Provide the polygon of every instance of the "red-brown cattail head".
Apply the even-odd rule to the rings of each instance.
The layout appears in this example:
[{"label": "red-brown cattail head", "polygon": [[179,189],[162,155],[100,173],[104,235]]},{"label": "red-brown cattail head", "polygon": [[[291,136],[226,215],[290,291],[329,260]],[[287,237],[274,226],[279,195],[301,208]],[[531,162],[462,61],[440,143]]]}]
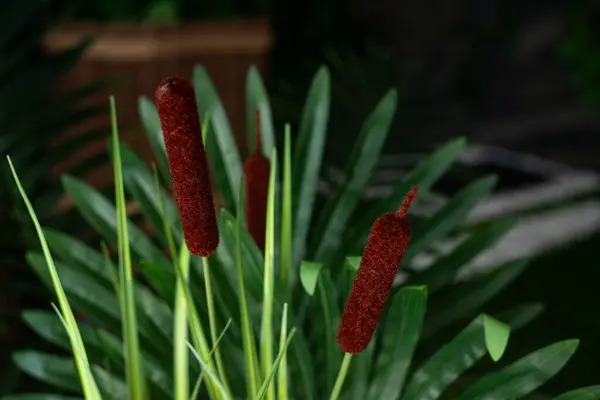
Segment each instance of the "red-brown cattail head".
[{"label": "red-brown cattail head", "polygon": [[206,257],[214,253],[219,243],[219,235],[214,206],[210,178],[206,156],[203,144],[200,123],[193,86],[186,79],[175,77],[170,77],[163,80],[156,89],[155,97],[163,134],[178,209],[186,243],[191,253],[200,256]]},{"label": "red-brown cattail head", "polygon": [[261,130],[260,111],[257,109],[255,113],[255,148],[254,152],[246,161],[244,166],[245,178],[246,200],[246,217],[247,229],[250,234],[259,248],[264,252],[265,244],[266,222],[266,216],[269,186],[270,166],[269,159],[262,154],[262,145]]},{"label": "red-brown cattail head", "polygon": [[384,305],[388,297],[400,264],[410,240],[410,226],[405,216],[418,191],[418,187],[413,187],[409,192],[398,212],[382,214],[372,226],[364,251],[360,265],[346,305],[338,331],[338,343],[342,351],[353,354],[360,353],[367,348],[374,332]]}]

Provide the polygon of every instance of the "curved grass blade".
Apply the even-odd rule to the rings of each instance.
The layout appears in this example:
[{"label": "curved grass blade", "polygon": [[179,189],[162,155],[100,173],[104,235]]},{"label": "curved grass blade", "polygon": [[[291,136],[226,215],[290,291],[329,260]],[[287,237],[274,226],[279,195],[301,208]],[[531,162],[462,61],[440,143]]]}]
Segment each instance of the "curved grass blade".
[{"label": "curved grass blade", "polygon": [[37,217],[27,196],[22,187],[16,172],[9,156],[7,158],[10,169],[20,194],[35,227],[46,261],[48,269],[60,307],[61,312],[65,322],[65,329],[67,330],[75,356],[75,362],[83,390],[87,398],[94,400],[100,400],[101,398],[97,384],[92,374],[91,369],[79,330],[59,277],[41,227]]},{"label": "curved grass blade", "polygon": [[208,378],[212,385],[217,388],[219,394],[223,400],[232,400],[230,395],[211,368],[207,365],[203,359],[198,353],[191,343],[185,342],[198,362],[202,369],[202,370]]},{"label": "curved grass blade", "polygon": [[345,182],[333,199],[329,201],[320,216],[315,235],[315,244],[311,250],[312,258],[317,261],[329,264],[343,242],[343,235],[348,222],[362,199],[365,188],[375,168],[390,129],[397,107],[397,93],[395,89],[391,89],[380,101],[363,125],[361,131],[346,165],[345,174]]},{"label": "curved grass blade", "polygon": [[472,400],[484,398],[504,399],[513,398],[520,398],[529,394],[545,383],[563,368],[575,352],[579,344],[579,340],[568,340],[558,342],[531,353],[499,371],[486,376],[475,382],[457,400]]},{"label": "curved grass blade", "polygon": [[247,140],[248,149],[250,154],[254,153],[255,137],[255,111],[260,110],[261,133],[262,147],[265,156],[270,158],[272,149],[275,145],[274,127],[270,102],[258,69],[254,65],[249,68],[246,79],[246,120],[247,126],[246,130],[248,135]]},{"label": "curved grass blade", "polygon": [[412,360],[414,352],[419,341],[427,305],[427,288],[423,286],[413,287],[408,286],[401,289],[394,297],[386,325],[394,324],[383,334],[382,341],[381,354],[377,363],[375,375],[370,394],[370,399],[397,399],[402,391]]},{"label": "curved grass blade", "polygon": [[287,336],[287,340],[282,350],[280,350],[272,365],[272,367],[270,371],[262,385],[257,396],[256,395],[256,400],[261,400],[267,396],[269,388],[272,384],[272,381],[284,356],[286,353],[291,341],[296,333],[296,328],[293,328]]},{"label": "curved grass blade", "polygon": [[303,257],[306,242],[312,218],[323,154],[331,99],[331,80],[329,70],[325,67],[321,67],[313,79],[302,114],[299,129],[299,138],[294,150],[292,189],[293,196],[292,201],[294,208],[294,221],[293,264],[298,265]]}]

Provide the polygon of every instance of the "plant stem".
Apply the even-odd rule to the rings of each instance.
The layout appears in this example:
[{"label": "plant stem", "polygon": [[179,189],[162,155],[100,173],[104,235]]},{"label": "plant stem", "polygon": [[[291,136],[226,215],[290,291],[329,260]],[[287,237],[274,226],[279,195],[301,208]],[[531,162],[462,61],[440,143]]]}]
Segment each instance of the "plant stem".
[{"label": "plant stem", "polygon": [[343,359],[330,397],[329,400],[337,400],[341,392],[349,367],[352,358],[352,354],[346,352]]},{"label": "plant stem", "polygon": [[209,262],[207,257],[202,257],[204,277],[207,305],[209,320],[209,326],[212,345],[216,346],[214,350],[214,356],[218,373],[221,381],[228,394],[232,394],[228,382],[223,363],[219,346],[216,344],[218,339],[216,314],[214,304],[213,297]]}]

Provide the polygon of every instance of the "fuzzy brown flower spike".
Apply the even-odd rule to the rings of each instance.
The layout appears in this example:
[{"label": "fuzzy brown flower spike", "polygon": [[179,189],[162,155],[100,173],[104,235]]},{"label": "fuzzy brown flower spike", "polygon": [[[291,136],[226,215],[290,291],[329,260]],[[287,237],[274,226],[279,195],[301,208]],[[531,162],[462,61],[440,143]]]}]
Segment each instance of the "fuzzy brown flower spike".
[{"label": "fuzzy brown flower spike", "polygon": [[193,86],[186,79],[175,77],[170,77],[163,80],[156,90],[155,97],[166,149],[178,209],[186,243],[191,253],[198,256],[206,257],[214,253],[219,243],[219,235],[207,161],[202,139],[200,123]]},{"label": "fuzzy brown flower spike", "polygon": [[418,187],[413,187],[406,196],[401,207],[397,212],[384,214],[378,218],[372,226],[358,271],[346,305],[338,331],[338,343],[343,352],[354,354],[364,351],[368,346],[374,332],[384,305],[388,297],[400,264],[410,240],[410,227],[405,215],[418,192]]},{"label": "fuzzy brown flower spike", "polygon": [[269,159],[262,154],[261,124],[260,121],[260,111],[257,109],[255,113],[255,149],[253,155],[247,159],[244,166],[246,191],[246,217],[247,229],[250,234],[259,248],[264,252],[265,245],[266,217],[268,194],[269,189],[270,163]]}]

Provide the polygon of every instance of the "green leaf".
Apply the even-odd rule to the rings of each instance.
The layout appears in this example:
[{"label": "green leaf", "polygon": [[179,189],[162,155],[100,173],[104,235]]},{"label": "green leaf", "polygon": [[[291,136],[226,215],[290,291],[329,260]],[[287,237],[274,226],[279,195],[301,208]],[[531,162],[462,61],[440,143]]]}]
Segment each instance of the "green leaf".
[{"label": "green leaf", "polygon": [[348,222],[362,199],[365,188],[375,168],[388,135],[397,107],[397,93],[395,89],[391,89],[380,101],[363,125],[361,131],[346,165],[345,172],[346,181],[333,198],[327,204],[320,217],[315,235],[314,260],[329,264],[342,243]]},{"label": "green leaf", "polygon": [[506,219],[490,222],[478,227],[473,231],[467,239],[451,252],[435,261],[433,265],[411,278],[410,284],[423,284],[427,285],[430,292],[435,293],[454,278],[459,269],[470,262],[487,249],[499,239],[514,226],[515,221],[511,219]]},{"label": "green leaf", "polygon": [[141,159],[128,147],[124,144],[120,142],[121,152],[121,159],[123,174],[125,188],[130,195],[140,206],[145,217],[151,224],[154,229],[154,234],[158,236],[164,245],[168,245],[162,224],[162,220],[160,202],[159,196],[163,195],[163,202],[176,244],[179,245],[183,237],[180,222],[179,214],[175,205],[168,194],[162,190],[158,192],[155,186],[155,181],[152,173]]},{"label": "green leaf", "polygon": [[317,284],[318,280],[323,264],[319,263],[306,261],[302,261],[300,268],[300,279],[303,287],[307,294],[311,296],[314,294]]},{"label": "green leaf", "polygon": [[520,398],[529,394],[541,386],[562,369],[575,352],[579,344],[579,340],[568,340],[558,342],[536,351],[522,358],[498,372],[487,375],[474,383],[460,396],[458,400],[493,399],[501,400]]},{"label": "green leaf", "polygon": [[429,219],[415,226],[411,237],[411,241],[403,260],[403,265],[407,263],[416,255],[427,249],[434,242],[442,238],[463,221],[478,202],[491,193],[496,184],[497,180],[496,176],[489,176],[477,180],[461,190],[455,195],[437,212]]},{"label": "green leaf", "polygon": [[427,287],[412,287],[408,286],[401,289],[394,297],[390,313],[386,322],[386,329],[383,335],[380,357],[377,363],[375,379],[370,394],[370,399],[397,399],[402,391],[412,360],[413,355],[419,340],[427,305]]},{"label": "green leaf", "polygon": [[600,385],[595,386],[591,386],[577,389],[567,392],[556,397],[552,400],[596,400],[600,399]]},{"label": "green leaf", "polygon": [[[486,347],[482,316],[479,316],[414,372],[411,377],[402,400],[435,400],[441,397],[442,393],[464,373],[468,370],[486,354]],[[536,305],[528,305],[500,314],[499,318],[507,322],[515,330],[529,322],[539,314],[540,308]]]},{"label": "green leaf", "polygon": [[[65,190],[79,211],[82,216],[89,224],[100,232],[107,241],[116,244],[117,240],[117,215],[115,207],[103,196],[97,191],[87,184],[80,180],[65,174],[62,178],[63,186]],[[170,262],[166,259],[162,251],[154,245],[150,239],[138,228],[133,223],[129,222],[128,227],[131,248],[138,259],[145,259],[168,270],[172,269]]]},{"label": "green leaf", "polygon": [[201,117],[210,111],[212,135],[207,134],[206,146],[208,157],[211,162],[213,172],[227,208],[231,210],[235,210],[239,182],[243,174],[242,164],[235,138],[220,99],[205,68],[199,65],[194,68],[193,79],[198,109]]},{"label": "green leaf", "polygon": [[79,266],[91,273],[93,277],[97,278],[98,283],[108,288],[112,288],[110,274],[106,267],[105,261],[103,257],[99,252],[94,250],[81,241],[73,237],[60,232],[48,228],[44,228],[43,232],[51,251],[66,263]]},{"label": "green leaf", "polygon": [[356,271],[359,269],[362,258],[363,257],[358,256],[356,257],[346,257],[346,261],[351,268]]},{"label": "green leaf", "polygon": [[510,327],[502,322],[489,316],[484,314],[483,317],[483,324],[486,347],[492,359],[497,362],[503,355],[506,349],[510,335]]},{"label": "green leaf", "polygon": [[412,186],[418,186],[421,193],[426,193],[451,166],[455,161],[464,147],[466,142],[464,138],[458,138],[447,143],[432,154],[414,168],[402,182],[395,186],[392,194],[387,198],[381,200],[374,206],[365,211],[359,219],[353,224],[352,233],[348,242],[351,247],[356,246],[358,242],[365,239],[362,235],[368,233],[371,226],[378,216],[384,213],[396,211],[397,209]]},{"label": "green leaf", "polygon": [[148,98],[143,96],[138,99],[138,108],[144,130],[148,139],[154,154],[154,159],[165,182],[171,187],[172,183],[170,173],[163,136],[160,120],[156,107]]},{"label": "green leaf", "polygon": [[269,99],[259,72],[255,66],[251,66],[247,73],[246,82],[246,113],[247,131],[248,137],[247,142],[249,153],[252,154],[255,150],[255,111],[260,109],[262,150],[265,156],[270,158],[272,149],[275,145],[275,140],[272,113]]},{"label": "green leaf", "polygon": [[335,286],[331,277],[330,271],[324,270],[319,274],[318,285],[318,301],[320,305],[318,312],[321,322],[317,329],[321,349],[321,353],[324,357],[323,363],[324,371],[321,375],[324,379],[325,383],[325,387],[333,387],[336,380],[339,366],[343,356],[336,339],[336,332],[341,320],[341,314],[337,302],[337,291]]},{"label": "green leaf", "polygon": [[159,295],[163,299],[171,306],[173,305],[173,301],[175,294],[176,277],[174,272],[166,270],[165,268],[158,266],[144,260],[140,260],[139,267],[142,274],[148,281],[152,287]]},{"label": "green leaf", "polygon": [[293,263],[293,255],[292,251],[293,241],[293,234],[292,230],[293,224],[292,183],[291,134],[290,129],[290,125],[286,124],[285,128],[284,139],[283,173],[282,182],[281,217],[281,225],[280,230],[281,234],[280,243],[280,279],[283,291],[289,297],[291,295],[292,289],[297,281],[297,271]]},{"label": "green leaf", "polygon": [[516,279],[525,269],[528,265],[529,260],[515,260],[496,267],[490,272],[482,274],[466,282],[455,285],[447,294],[436,298],[431,309],[436,310],[428,316],[423,336],[426,338],[431,336],[450,325],[458,319],[467,317],[472,313],[477,312],[484,304],[495,296]]},{"label": "green leaf", "polygon": [[[75,308],[79,308],[91,317],[113,330],[118,330],[120,325],[120,317],[118,303],[113,294],[108,290],[92,280],[82,272],[71,268],[67,265],[56,261],[55,266],[65,291],[69,296],[70,301],[74,304]],[[51,278],[43,255],[36,252],[27,252],[26,257],[27,261],[39,277],[47,286],[52,287]]]},{"label": "green leaf", "polygon": [[294,150],[292,189],[293,196],[292,203],[294,207],[294,241],[293,245],[294,253],[294,265],[298,265],[303,257],[305,250],[306,241],[311,223],[322,161],[331,99],[331,92],[330,73],[326,67],[321,67],[312,81],[306,102],[303,109],[299,128],[299,136]]},{"label": "green leaf", "polygon": [[24,372],[33,377],[43,382],[50,384],[59,388],[75,392],[79,394],[83,394],[81,385],[73,359],[60,357],[29,350],[24,351],[19,351],[13,354],[13,360],[18,367]]}]

